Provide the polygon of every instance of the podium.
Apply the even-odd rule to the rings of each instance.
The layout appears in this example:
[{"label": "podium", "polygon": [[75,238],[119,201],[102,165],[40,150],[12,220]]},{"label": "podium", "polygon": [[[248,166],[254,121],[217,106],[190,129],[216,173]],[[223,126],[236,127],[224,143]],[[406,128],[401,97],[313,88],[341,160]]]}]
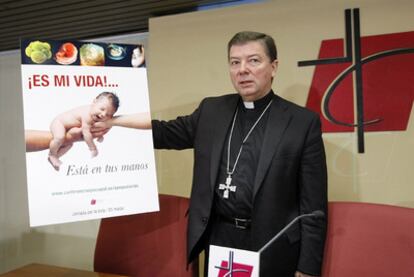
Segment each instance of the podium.
[{"label": "podium", "polygon": [[311,213],[299,215],[295,218],[281,230],[272,238],[257,252],[232,248],[210,245],[209,257],[208,274],[209,277],[259,277],[260,255],[265,250],[271,245],[297,221],[305,217],[322,218],[326,216],[322,210],[316,210]]},{"label": "podium", "polygon": [[259,277],[260,256],[259,252],[250,251],[232,248],[210,245],[209,258],[208,273],[208,277]]}]

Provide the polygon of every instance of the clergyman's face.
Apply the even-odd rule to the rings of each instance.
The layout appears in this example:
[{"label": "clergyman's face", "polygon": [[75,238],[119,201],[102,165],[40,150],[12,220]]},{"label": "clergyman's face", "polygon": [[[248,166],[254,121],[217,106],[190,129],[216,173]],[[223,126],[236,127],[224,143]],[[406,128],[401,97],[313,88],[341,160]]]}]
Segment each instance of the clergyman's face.
[{"label": "clergyman's face", "polygon": [[238,45],[231,46],[229,53],[229,67],[231,80],[235,89],[245,101],[254,101],[259,99],[266,95],[271,90],[272,80],[276,73],[277,65],[277,60],[270,61],[261,42],[257,41],[253,41]]}]

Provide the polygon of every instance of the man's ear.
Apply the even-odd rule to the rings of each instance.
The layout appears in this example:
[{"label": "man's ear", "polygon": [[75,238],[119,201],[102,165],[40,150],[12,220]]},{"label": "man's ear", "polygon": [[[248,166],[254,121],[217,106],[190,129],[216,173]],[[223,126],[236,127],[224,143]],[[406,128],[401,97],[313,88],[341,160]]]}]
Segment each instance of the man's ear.
[{"label": "man's ear", "polygon": [[273,70],[272,73],[272,74],[273,79],[276,75],[277,70],[278,66],[278,60],[276,59],[271,63],[272,65]]}]

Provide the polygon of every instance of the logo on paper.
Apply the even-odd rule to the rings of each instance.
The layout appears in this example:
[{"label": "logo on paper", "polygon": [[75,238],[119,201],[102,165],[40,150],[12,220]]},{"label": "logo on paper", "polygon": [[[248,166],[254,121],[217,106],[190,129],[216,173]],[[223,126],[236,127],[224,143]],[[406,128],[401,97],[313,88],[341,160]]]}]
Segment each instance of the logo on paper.
[{"label": "logo on paper", "polygon": [[357,132],[358,144],[358,153],[364,153],[364,133],[378,131],[402,131],[407,129],[409,119],[414,99],[414,88],[412,84],[412,76],[414,76],[414,32],[410,32],[365,36],[360,36],[360,18],[359,9],[346,9],[345,14],[345,39],[322,40],[318,59],[298,62],[298,66],[316,66],[306,105],[310,109],[320,114],[323,132]]},{"label": "logo on paper", "polygon": [[217,277],[250,277],[252,273],[254,267],[252,265],[248,265],[234,262],[234,253],[233,251],[229,251],[229,257],[228,261],[225,260],[221,261],[221,262],[220,266],[215,266],[215,268],[219,269],[219,273],[218,273]]}]

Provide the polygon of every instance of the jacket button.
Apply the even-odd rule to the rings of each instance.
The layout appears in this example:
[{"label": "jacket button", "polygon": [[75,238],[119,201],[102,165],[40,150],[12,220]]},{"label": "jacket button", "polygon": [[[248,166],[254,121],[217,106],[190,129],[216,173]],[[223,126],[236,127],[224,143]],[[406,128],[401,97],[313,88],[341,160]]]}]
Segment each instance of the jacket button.
[{"label": "jacket button", "polygon": [[201,219],[204,224],[207,224],[208,222],[208,217],[202,217],[202,219]]}]

